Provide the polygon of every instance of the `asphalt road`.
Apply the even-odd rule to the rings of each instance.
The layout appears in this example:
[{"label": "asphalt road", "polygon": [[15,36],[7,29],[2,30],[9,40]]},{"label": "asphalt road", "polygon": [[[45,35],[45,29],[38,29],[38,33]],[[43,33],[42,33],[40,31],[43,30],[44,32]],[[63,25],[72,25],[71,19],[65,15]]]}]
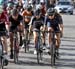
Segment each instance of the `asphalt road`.
[{"label": "asphalt road", "polygon": [[64,26],[64,35],[62,39],[61,40],[61,45],[59,50],[60,56],[58,60],[56,60],[56,66],[52,67],[51,68],[50,57],[51,59],[50,55],[46,54],[48,53],[44,54],[43,59],[44,60],[39,63],[41,64],[37,64],[36,54],[35,56],[33,53],[34,48],[33,41],[34,40],[31,40],[31,44],[29,46],[31,47],[30,52],[26,53],[25,54],[23,48],[20,52],[19,57],[19,63],[18,64],[14,64],[13,60],[10,60],[9,58],[9,65],[4,68],[9,69],[75,69],[75,15],[62,15]]}]

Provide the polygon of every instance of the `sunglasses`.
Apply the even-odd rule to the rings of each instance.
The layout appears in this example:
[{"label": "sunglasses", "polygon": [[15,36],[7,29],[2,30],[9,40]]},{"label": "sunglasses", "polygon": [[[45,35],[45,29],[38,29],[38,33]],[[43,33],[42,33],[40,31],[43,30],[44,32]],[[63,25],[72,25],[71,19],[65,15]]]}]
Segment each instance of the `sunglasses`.
[{"label": "sunglasses", "polygon": [[53,16],[54,14],[55,13],[50,13],[49,16]]}]

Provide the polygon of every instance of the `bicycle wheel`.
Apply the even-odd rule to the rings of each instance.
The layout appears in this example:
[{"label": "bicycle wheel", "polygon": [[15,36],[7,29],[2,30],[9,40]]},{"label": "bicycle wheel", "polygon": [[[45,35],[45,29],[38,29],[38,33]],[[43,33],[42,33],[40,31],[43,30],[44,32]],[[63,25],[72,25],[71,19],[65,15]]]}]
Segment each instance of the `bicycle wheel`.
[{"label": "bicycle wheel", "polygon": [[27,29],[26,39],[27,51],[29,51],[29,47],[28,44],[30,43],[29,36],[29,31]]},{"label": "bicycle wheel", "polygon": [[0,69],[4,69],[4,61],[2,56],[0,56]]},{"label": "bicycle wheel", "polygon": [[42,61],[42,53],[40,41],[38,41],[37,48],[37,59],[38,65],[40,62],[41,59]]},{"label": "bicycle wheel", "polygon": [[14,62],[17,63],[18,63],[18,51],[17,40],[15,38],[14,43]]},{"label": "bicycle wheel", "polygon": [[40,57],[39,46],[39,40],[36,45],[37,57],[37,62],[39,65]]},{"label": "bicycle wheel", "polygon": [[24,38],[24,51],[26,54],[26,40]]},{"label": "bicycle wheel", "polygon": [[56,45],[52,44],[51,49],[51,65],[54,66],[55,64],[55,46]]},{"label": "bicycle wheel", "polygon": [[38,49],[37,51],[37,59],[38,65],[40,62],[40,53]]},{"label": "bicycle wheel", "polygon": [[[4,63],[3,52],[3,46],[2,42],[0,42],[0,69],[4,69]],[[1,41],[1,37],[0,40]]]},{"label": "bicycle wheel", "polygon": [[40,51],[40,60],[43,60],[43,54],[41,50]]},{"label": "bicycle wheel", "polygon": [[44,59],[43,58],[43,50],[42,39],[40,37],[40,60]]},{"label": "bicycle wheel", "polygon": [[29,45],[28,47],[29,42],[28,37],[28,31],[27,31],[24,41],[24,42],[25,54],[28,50],[29,52]]}]

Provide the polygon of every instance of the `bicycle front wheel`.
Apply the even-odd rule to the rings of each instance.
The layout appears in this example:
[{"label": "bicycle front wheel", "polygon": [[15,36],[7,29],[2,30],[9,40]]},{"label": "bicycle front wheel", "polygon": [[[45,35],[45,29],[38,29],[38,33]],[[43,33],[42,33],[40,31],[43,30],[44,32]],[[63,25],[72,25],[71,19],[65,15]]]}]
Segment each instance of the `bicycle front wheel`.
[{"label": "bicycle front wheel", "polygon": [[52,44],[51,49],[51,65],[54,66],[55,64],[55,46],[56,45]]},{"label": "bicycle front wheel", "polygon": [[0,69],[4,69],[4,61],[2,57],[0,55]]},{"label": "bicycle front wheel", "polygon": [[17,63],[18,63],[18,50],[17,52],[18,48],[17,45],[17,41],[15,39],[14,46],[14,62]]}]

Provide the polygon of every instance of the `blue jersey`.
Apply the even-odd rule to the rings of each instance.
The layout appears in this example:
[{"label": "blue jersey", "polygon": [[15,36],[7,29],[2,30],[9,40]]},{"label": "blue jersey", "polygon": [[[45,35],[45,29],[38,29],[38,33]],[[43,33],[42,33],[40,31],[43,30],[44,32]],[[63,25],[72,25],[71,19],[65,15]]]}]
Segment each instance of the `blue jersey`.
[{"label": "blue jersey", "polygon": [[46,24],[48,27],[52,27],[54,29],[58,29],[59,28],[59,24],[62,24],[63,23],[62,20],[61,16],[60,16],[56,14],[54,18],[55,19],[49,19],[48,16],[46,20]]}]

